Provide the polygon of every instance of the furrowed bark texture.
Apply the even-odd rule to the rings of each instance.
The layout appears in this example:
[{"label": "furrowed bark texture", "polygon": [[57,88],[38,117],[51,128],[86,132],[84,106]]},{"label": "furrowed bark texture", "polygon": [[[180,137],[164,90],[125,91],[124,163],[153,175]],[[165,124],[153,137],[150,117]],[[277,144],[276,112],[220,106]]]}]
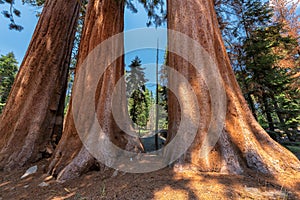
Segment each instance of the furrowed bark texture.
[{"label": "furrowed bark texture", "polygon": [[[86,17],[79,50],[78,64],[75,71],[78,72],[82,64],[90,52],[102,42],[116,34],[123,32],[124,26],[124,3],[113,0],[90,0],[88,6]],[[93,167],[97,162],[84,146],[78,135],[74,122],[72,110],[72,105],[70,105],[66,119],[62,138],[55,152],[55,155],[49,167],[49,172],[57,177],[58,180],[62,181],[74,178]],[[112,99],[112,94],[117,82],[124,74],[124,58],[121,56],[109,66],[98,83],[96,95],[97,102],[95,103],[97,112],[98,121],[103,128],[105,133],[109,137],[112,142],[120,147],[124,148],[133,141],[132,146],[140,146],[141,145],[138,139],[126,136],[126,134],[120,130],[113,119],[111,107]],[[109,51],[113,51],[117,48],[123,52],[123,39],[120,43],[108,50],[107,54],[108,58],[110,55]],[[105,67],[106,62],[105,58],[99,67]]]},{"label": "furrowed bark texture", "polygon": [[64,100],[67,83],[68,69],[70,63],[71,55],[76,29],[76,25],[79,13],[80,7],[77,0],[64,1],[60,0],[55,1],[47,0],[45,4],[32,38],[26,54],[21,65],[19,72],[14,83],[7,103],[0,119],[0,133],[1,137],[0,144],[0,168],[9,170],[40,159],[46,154],[51,153],[57,141],[57,137],[61,135],[63,120]]},{"label": "furrowed bark texture", "polygon": [[[298,159],[290,152],[270,138],[268,134],[261,128],[252,115],[243,96],[236,80],[228,58],[226,52],[222,39],[213,5],[213,1],[201,0],[190,0],[180,1],[168,0],[168,28],[185,34],[199,43],[208,53],[215,62],[215,70],[219,72],[226,92],[227,104],[227,108],[225,124],[218,141],[216,145],[208,155],[204,157],[200,157],[200,151],[203,140],[207,133],[208,127],[212,116],[211,109],[214,100],[209,97],[210,92],[204,80],[187,61],[171,52],[168,53],[168,65],[183,74],[190,81],[199,102],[201,121],[195,140],[181,161],[187,165],[195,166],[202,171],[215,171],[227,173],[242,173],[249,168],[263,173],[272,174],[276,174],[288,171],[299,172],[300,163]],[[169,100],[169,141],[175,136],[180,120],[180,111],[178,103],[174,95],[170,93]],[[170,49],[178,42],[169,37],[168,46]],[[192,45],[189,50],[194,53]],[[174,81],[171,76],[169,82]]]}]

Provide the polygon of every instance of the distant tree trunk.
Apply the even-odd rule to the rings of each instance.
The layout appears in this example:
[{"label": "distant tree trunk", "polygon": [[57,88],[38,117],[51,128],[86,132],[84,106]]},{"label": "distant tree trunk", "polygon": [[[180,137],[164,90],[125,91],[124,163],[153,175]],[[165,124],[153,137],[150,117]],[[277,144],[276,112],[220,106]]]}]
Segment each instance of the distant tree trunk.
[{"label": "distant tree trunk", "polygon": [[1,137],[0,144],[0,168],[8,170],[41,159],[46,154],[50,154],[54,146],[62,130],[65,91],[67,83],[67,76],[76,29],[76,23],[78,18],[80,7],[77,0],[72,0],[68,1],[60,0],[55,1],[47,0],[25,56],[13,86],[7,103],[0,119],[0,133]]},{"label": "distant tree trunk", "polygon": [[253,100],[251,96],[251,93],[248,92],[247,95],[248,101],[253,115],[256,120],[258,120],[255,108]]},{"label": "distant tree trunk", "polygon": [[[116,34],[123,32],[124,26],[124,1],[108,0],[90,0],[89,2],[79,50],[78,60],[76,70],[78,72],[83,62],[87,57],[90,52],[102,42]],[[72,97],[68,112],[65,121],[65,125],[62,138],[56,150],[52,161],[49,167],[49,173],[57,177],[57,179],[62,181],[76,177],[88,170],[96,164],[96,161],[93,157],[83,145],[78,134],[74,123],[72,105],[74,101]],[[124,75],[124,59],[122,55],[114,63],[109,66],[100,80],[97,87],[96,98],[98,100],[97,104],[97,114],[100,125],[104,124],[105,134],[108,135],[112,142],[122,148],[126,148],[130,142],[135,147],[141,147],[140,141],[136,138],[130,137],[120,130],[113,118],[111,109],[112,99],[112,93],[117,81]],[[123,51],[123,41],[121,41],[106,53],[108,58],[110,55],[109,51],[114,50]],[[104,59],[100,67],[105,68],[106,61]],[[78,76],[76,73],[74,87],[76,87],[76,80]],[[84,104],[86,102],[80,102]],[[124,90],[125,95],[125,87]]]},{"label": "distant tree trunk", "polygon": [[276,113],[279,120],[282,125],[286,124],[285,123],[285,121],[281,113],[279,106],[275,97],[273,96],[275,95],[272,95],[272,99],[275,110]]},{"label": "distant tree trunk", "polygon": [[[190,82],[198,99],[200,110],[201,122],[195,139],[192,145],[181,160],[187,167],[191,166],[195,166],[202,171],[217,171],[229,173],[242,173],[248,168],[264,173],[276,174],[287,171],[299,170],[300,163],[298,159],[290,152],[271,139],[267,133],[263,130],[254,118],[248,107],[239,87],[229,61],[222,39],[212,0],[186,0],[180,1],[168,0],[168,28],[185,34],[200,43],[216,63],[214,71],[219,72],[226,91],[227,103],[227,112],[224,126],[219,139],[212,151],[204,157],[200,157],[200,151],[203,144],[203,139],[207,134],[209,123],[212,116],[211,107],[214,99],[209,98],[210,91],[201,76],[192,68],[191,64],[176,54],[168,52],[168,65],[183,74]],[[180,110],[176,99],[173,95],[169,95],[169,127],[168,142],[172,139],[177,130],[180,119]],[[168,37],[168,48],[171,50],[176,43],[173,38]],[[197,56],[197,50],[192,46],[188,46],[192,56]],[[185,113],[191,113],[187,110],[184,110]],[[181,43],[186,42],[182,39]]]},{"label": "distant tree trunk", "polygon": [[268,100],[265,94],[264,93],[263,98],[264,108],[266,115],[269,127],[270,130],[273,131],[275,130],[273,119],[271,114],[269,105]]},{"label": "distant tree trunk", "polygon": [[263,94],[262,99],[263,99],[264,111],[266,115],[266,118],[268,123],[269,129],[271,132],[270,131],[270,135],[275,141],[277,138],[277,137],[275,133],[274,134],[275,129],[272,115],[271,114],[270,108],[266,94]]}]

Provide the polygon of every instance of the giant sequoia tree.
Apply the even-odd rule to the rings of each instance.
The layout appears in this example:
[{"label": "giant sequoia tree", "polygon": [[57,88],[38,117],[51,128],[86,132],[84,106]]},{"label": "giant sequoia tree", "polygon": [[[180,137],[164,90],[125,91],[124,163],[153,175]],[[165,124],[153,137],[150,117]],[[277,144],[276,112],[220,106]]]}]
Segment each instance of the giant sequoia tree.
[{"label": "giant sequoia tree", "polygon": [[[216,64],[210,66],[213,67],[212,72],[218,72],[220,77],[212,76],[211,79],[220,78],[214,82],[221,81],[225,90],[227,101],[225,123],[218,140],[212,151],[208,152],[202,152],[208,145],[213,145],[213,141],[210,140],[209,129],[210,123],[216,116],[212,113],[212,109],[223,98],[215,99],[210,98],[211,89],[217,90],[204,82],[209,79],[210,74],[198,74],[188,61],[172,53],[168,53],[168,61],[169,66],[176,69],[190,81],[197,97],[200,109],[201,122],[196,136],[192,145],[181,160],[188,166],[195,166],[203,171],[217,171],[233,173],[242,173],[248,168],[264,173],[275,174],[290,170],[299,170],[299,161],[294,155],[274,141],[269,136],[258,124],[250,111],[238,85],[231,67],[222,39],[213,5],[213,1],[197,0],[176,1],[168,0],[168,28],[185,34],[201,44],[201,45]],[[169,140],[173,137],[178,128],[180,112],[176,98],[170,94],[169,103]],[[169,43],[168,48],[173,49],[178,42],[169,36]],[[198,51],[194,46],[190,46],[186,48],[192,54]],[[182,49],[185,45],[185,41],[181,41]],[[201,58],[206,59],[203,55]]]},{"label": "giant sequoia tree", "polygon": [[54,1],[48,0],[45,5],[26,54],[22,63],[18,74],[14,83],[6,105],[0,119],[0,133],[1,137],[0,144],[0,168],[10,169],[31,162],[36,161],[52,151],[53,147],[58,140],[62,130],[65,91],[67,82],[68,67],[70,62],[71,53],[76,29],[75,28],[80,8],[78,0],[72,0],[66,2],[62,0]]},{"label": "giant sequoia tree", "polygon": [[[116,34],[123,32],[124,26],[124,1],[108,0],[90,0],[88,4],[87,12],[80,45],[76,71],[80,71],[80,67],[87,57],[90,52],[98,45],[102,42]],[[54,175],[60,180],[64,180],[72,178],[79,175],[97,163],[95,160],[83,145],[78,135],[74,122],[72,104],[74,100],[73,98],[67,114],[62,138],[57,148],[53,159],[49,167],[49,172]],[[142,148],[141,144],[137,138],[131,137],[122,131],[117,125],[112,115],[111,106],[113,91],[118,81],[124,74],[124,60],[122,55],[108,67],[99,82],[97,88],[96,97],[96,110],[99,123],[105,127],[104,131],[114,144],[127,149]],[[117,44],[110,46],[111,51],[118,51],[123,52],[123,40],[117,43]],[[107,59],[103,59],[99,67],[105,69],[111,55],[107,52]],[[83,100],[79,104],[85,105],[87,103]],[[75,75],[75,83],[74,87],[76,87],[76,81],[78,77]],[[96,83],[86,83],[89,84],[98,84]],[[125,87],[124,89],[124,96],[125,98]],[[123,104],[123,108],[127,107]]]},{"label": "giant sequoia tree", "polygon": [[[198,45],[187,46],[185,38],[169,37],[168,65],[178,71],[190,82],[200,108],[200,118],[198,122],[197,133],[192,145],[180,160],[188,166],[193,166],[202,171],[218,171],[232,173],[241,173],[248,168],[265,173],[275,174],[288,170],[292,171],[299,170],[299,160],[288,151],[272,140],[254,119],[245,101],[232,71],[220,33],[212,1],[200,0],[188,0],[180,1],[168,0],[168,28],[175,31],[181,32],[203,47],[204,51],[200,51],[195,47]],[[38,158],[38,153],[44,151],[36,147],[47,142],[52,133],[49,136],[49,126],[38,126],[40,121],[51,123],[57,116],[58,103],[53,109],[53,103],[60,102],[61,93],[54,89],[58,102],[51,98],[51,80],[58,80],[58,71],[50,71],[51,67],[35,70],[24,62],[23,66],[28,66],[28,76],[19,74],[12,93],[1,122],[0,129],[4,136],[0,143],[3,148],[0,155],[2,166],[13,166],[20,160],[21,164],[32,158]],[[118,81],[124,75],[124,66],[123,55],[111,63],[107,62],[114,51],[123,52],[123,41],[119,41],[106,50],[106,55],[99,67],[104,68],[109,65],[99,82],[90,82],[88,73],[85,80],[87,90],[92,83],[97,85],[95,103],[97,120],[104,128],[104,132],[114,144],[129,151],[136,151],[141,145],[138,139],[128,135],[118,127],[112,115],[111,103],[114,89]],[[123,31],[124,17],[124,2],[113,0],[89,0],[79,51],[75,82],[76,87],[85,60],[97,45],[114,35]],[[56,149],[48,170],[62,181],[79,175],[98,163],[82,143],[75,127],[74,116],[78,117],[72,105],[73,103],[84,107],[86,97],[82,96],[80,100],[73,97],[66,117],[63,135]],[[193,110],[194,106],[178,108],[179,103],[171,92],[169,98],[169,132],[168,141],[171,143],[176,134],[180,120],[180,116],[183,112],[193,120],[193,116],[198,114]],[[188,60],[175,53],[176,49],[187,50],[190,55],[185,58],[199,58],[202,63],[209,64],[208,55],[215,63],[210,70],[212,74],[200,74],[196,71]],[[217,119],[214,105],[220,106],[219,100],[226,100],[225,117],[224,122]],[[222,127],[216,146],[209,140],[211,132],[211,127]],[[189,102],[195,102],[179,87],[172,89],[178,90],[179,98]],[[44,49],[49,50],[54,40],[50,35],[37,44],[46,44]],[[45,55],[35,54],[45,63],[57,63],[59,59],[48,61],[50,52]],[[47,2],[43,12],[51,11],[46,5],[58,4],[60,0],[55,3]],[[49,108],[39,110],[36,114],[28,112],[49,105],[51,103]],[[222,96],[213,96],[210,89],[221,92]],[[211,151],[203,152],[203,145],[208,148],[214,147]],[[22,145],[16,137],[27,138]],[[29,76],[40,77],[35,81],[29,81]],[[11,104],[16,100],[22,104],[15,107]],[[71,1],[59,6],[60,8],[76,2]],[[176,77],[170,76],[170,83],[176,82]],[[29,150],[35,150],[35,154],[23,154]],[[45,90],[39,90],[38,86],[44,84]],[[210,75],[215,79],[207,84]],[[69,47],[65,43],[65,38],[61,43],[65,47]],[[26,89],[26,94],[16,89]],[[16,134],[12,131],[4,132],[12,127]],[[173,151],[168,151],[167,155],[172,156]],[[37,34],[46,34],[41,29]],[[44,74],[34,75],[46,71],[48,76]],[[5,120],[13,125],[7,124],[3,127]],[[28,51],[27,56],[37,48]],[[32,44],[38,40],[34,36]],[[210,124],[211,120],[218,124]],[[175,41],[179,41],[184,48]],[[126,111],[126,105],[122,105],[124,109]],[[213,76],[216,72],[219,76]],[[218,83],[214,87],[213,82]],[[23,119],[20,123],[17,119]],[[21,122],[27,122],[26,126]],[[41,132],[39,127],[43,127]],[[55,48],[59,50],[64,48]],[[66,56],[62,53],[58,54]]]}]

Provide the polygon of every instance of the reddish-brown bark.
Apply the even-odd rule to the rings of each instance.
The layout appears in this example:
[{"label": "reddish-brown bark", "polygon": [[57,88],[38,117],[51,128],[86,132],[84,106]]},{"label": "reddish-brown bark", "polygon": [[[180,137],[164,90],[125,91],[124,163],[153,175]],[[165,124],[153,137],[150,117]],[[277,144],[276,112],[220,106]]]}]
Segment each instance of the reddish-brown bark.
[{"label": "reddish-brown bark", "polygon": [[8,101],[0,119],[0,169],[9,169],[42,159],[44,153],[51,153],[57,139],[61,134],[63,120],[64,100],[67,81],[68,70],[76,29],[76,23],[78,18],[80,7],[77,0],[64,1],[60,0],[55,1],[47,0],[25,56],[11,91]]},{"label": "reddish-brown bark", "polygon": [[[187,61],[173,53],[168,53],[168,65],[183,74],[190,82],[197,96],[200,109],[201,122],[195,139],[192,145],[180,161],[188,166],[193,166],[202,171],[214,171],[230,173],[242,173],[249,168],[264,173],[273,174],[277,174],[289,171],[298,171],[300,167],[300,162],[292,153],[271,139],[267,133],[261,128],[252,115],[243,96],[236,80],[224,47],[212,1],[202,0],[192,0],[178,1],[168,0],[168,28],[185,34],[194,40],[200,43],[201,45],[216,63],[214,71],[219,72],[225,89],[227,101],[227,108],[225,124],[217,143],[210,153],[203,157],[200,157],[200,150],[203,143],[203,139],[207,134],[209,123],[212,117],[211,107],[215,99],[209,98],[210,92],[204,80]],[[180,110],[174,96],[170,95],[169,102],[169,141],[173,138],[179,123]],[[168,46],[171,50],[177,41],[169,37]],[[197,50],[191,46],[188,50],[192,53]]]},{"label": "reddish-brown bark", "polygon": [[[83,31],[79,49],[78,64],[75,71],[78,72],[82,64],[90,52],[105,40],[119,33],[123,32],[124,26],[124,4],[122,1],[108,0],[89,0],[88,7]],[[68,113],[66,117],[64,130],[62,138],[55,152],[55,155],[49,167],[49,172],[57,177],[58,180],[63,180],[70,179],[81,174],[97,163],[93,157],[83,145],[75,127],[72,110],[72,105],[73,101],[69,107]],[[129,137],[122,131],[119,128],[113,118],[111,109],[112,93],[118,81],[124,75],[124,61],[123,56],[121,56],[107,68],[99,82],[97,87],[96,96],[97,101],[96,106],[99,124],[105,126],[104,131],[108,136],[112,142],[120,147],[125,148],[131,140],[137,146],[141,145],[137,138]],[[111,48],[111,51],[123,51],[123,40]],[[105,58],[101,63],[99,67],[105,68],[106,62]],[[107,57],[111,56],[108,52]],[[76,80],[74,86],[76,88]],[[83,104],[86,102],[79,102]]]}]

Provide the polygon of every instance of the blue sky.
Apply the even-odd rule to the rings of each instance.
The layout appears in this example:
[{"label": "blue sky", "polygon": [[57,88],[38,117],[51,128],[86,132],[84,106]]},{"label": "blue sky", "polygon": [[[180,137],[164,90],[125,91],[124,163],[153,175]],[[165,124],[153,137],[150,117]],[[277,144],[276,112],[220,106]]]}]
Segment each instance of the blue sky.
[{"label": "blue sky", "polygon": [[[155,66],[156,60],[157,49],[143,49],[145,50],[141,50],[134,52],[130,52],[125,55],[125,62],[126,66],[130,65],[131,61],[132,60],[137,56],[141,59],[143,66],[144,64],[146,77],[148,79],[150,83],[155,83],[156,74],[156,70]],[[138,13],[132,13],[130,10],[126,9],[125,14],[125,22],[124,27],[125,31],[141,28],[147,28],[146,24],[148,20],[146,13],[140,4],[136,3],[138,4],[134,5],[138,8]],[[157,38],[160,39],[159,49],[165,49],[166,47],[167,42],[165,38],[167,33],[165,33],[165,35],[161,37],[163,38]],[[160,65],[164,64],[164,60],[165,52],[164,50],[160,50],[159,53],[159,58],[158,60]],[[126,50],[126,43],[132,41],[127,41],[126,35],[125,38],[125,52]],[[162,28],[166,28],[166,25],[163,25]],[[147,40],[147,38],[144,39]]]},{"label": "blue sky", "polygon": [[[2,16],[4,15],[0,15],[0,55],[6,54],[9,52],[13,51],[20,64],[24,56],[32,35],[34,31],[38,19],[35,15],[38,10],[37,8],[30,6],[21,4],[21,0],[16,1],[16,6],[21,12],[21,17],[15,19],[17,23],[22,25],[25,28],[20,32],[8,29],[9,21]],[[132,13],[126,8],[125,15],[125,30],[129,30],[137,28],[142,28],[146,27],[147,18],[144,9],[139,5],[141,4],[135,3],[139,11],[138,13]],[[152,52],[137,52],[141,58],[144,63],[155,63],[155,50]],[[131,61],[135,56],[134,52],[126,56],[126,64],[130,63],[130,59]],[[163,58],[164,52],[160,52],[160,62],[163,63]],[[4,4],[0,7],[6,6],[8,10],[8,4]],[[160,44],[160,46],[167,46],[165,41],[164,44]]]},{"label": "blue sky", "polygon": [[[21,62],[24,56],[32,35],[34,31],[38,18],[36,16],[36,11],[38,11],[37,8],[21,4],[21,1],[17,0],[16,3],[16,8],[18,8],[21,12],[21,16],[20,18],[16,17],[15,20],[18,24],[20,24],[25,28],[20,32],[13,30],[8,30],[9,20],[4,18],[2,14],[1,13],[0,20],[0,54],[3,55],[8,53],[9,52],[13,51],[19,63]],[[6,9],[9,9],[8,4],[4,4],[0,6],[6,6],[5,10]]]},{"label": "blue sky", "polygon": [[[14,52],[16,58],[20,64],[25,54],[36,25],[38,20],[36,16],[37,8],[27,5],[22,5],[21,1],[17,0],[15,7],[21,11],[21,18],[15,17],[16,23],[21,25],[25,28],[20,32],[13,30],[8,29],[9,20],[4,18],[1,14],[0,18],[0,55],[4,55],[11,51]],[[126,66],[128,66],[135,56],[139,56],[142,61],[142,64],[147,65],[146,70],[146,78],[151,82],[153,82],[155,77],[155,66],[148,64],[152,62],[152,64],[156,62],[156,49],[146,50],[140,50],[136,52],[131,52],[126,54],[125,58]],[[147,18],[145,11],[138,3],[136,5],[138,9],[138,13],[132,13],[130,10],[126,9],[125,14],[125,30],[130,30],[138,28],[146,28]],[[159,51],[159,63],[163,64],[165,51]],[[166,41],[163,41],[160,47],[166,47]],[[2,4],[6,6],[6,9],[8,9],[8,4]]]},{"label": "blue sky", "polygon": [[[22,25],[25,28],[20,32],[8,29],[9,21],[2,16],[4,15],[0,15],[0,56],[12,51],[15,55],[19,63],[20,64],[25,54],[36,25],[38,18],[35,16],[38,9],[34,7],[27,5],[22,5],[21,0],[17,0],[15,5],[21,12],[21,18],[16,17],[15,19],[17,23]],[[139,56],[142,61],[142,64],[146,65],[146,77],[150,82],[154,82],[155,78],[155,65],[153,65],[156,61],[156,49],[149,50],[139,50],[141,51],[127,53],[125,57],[126,66],[128,66],[135,56]],[[125,30],[130,30],[138,28],[146,28],[147,17],[143,7],[138,3],[134,5],[138,8],[138,13],[132,13],[130,10],[126,9],[125,14]],[[162,64],[164,63],[164,50],[159,51],[159,63]],[[166,48],[166,40],[162,40],[161,44],[159,44],[160,48]],[[8,4],[2,4],[1,7],[6,6],[6,9],[8,9]],[[124,42],[126,43],[126,37]]]}]

